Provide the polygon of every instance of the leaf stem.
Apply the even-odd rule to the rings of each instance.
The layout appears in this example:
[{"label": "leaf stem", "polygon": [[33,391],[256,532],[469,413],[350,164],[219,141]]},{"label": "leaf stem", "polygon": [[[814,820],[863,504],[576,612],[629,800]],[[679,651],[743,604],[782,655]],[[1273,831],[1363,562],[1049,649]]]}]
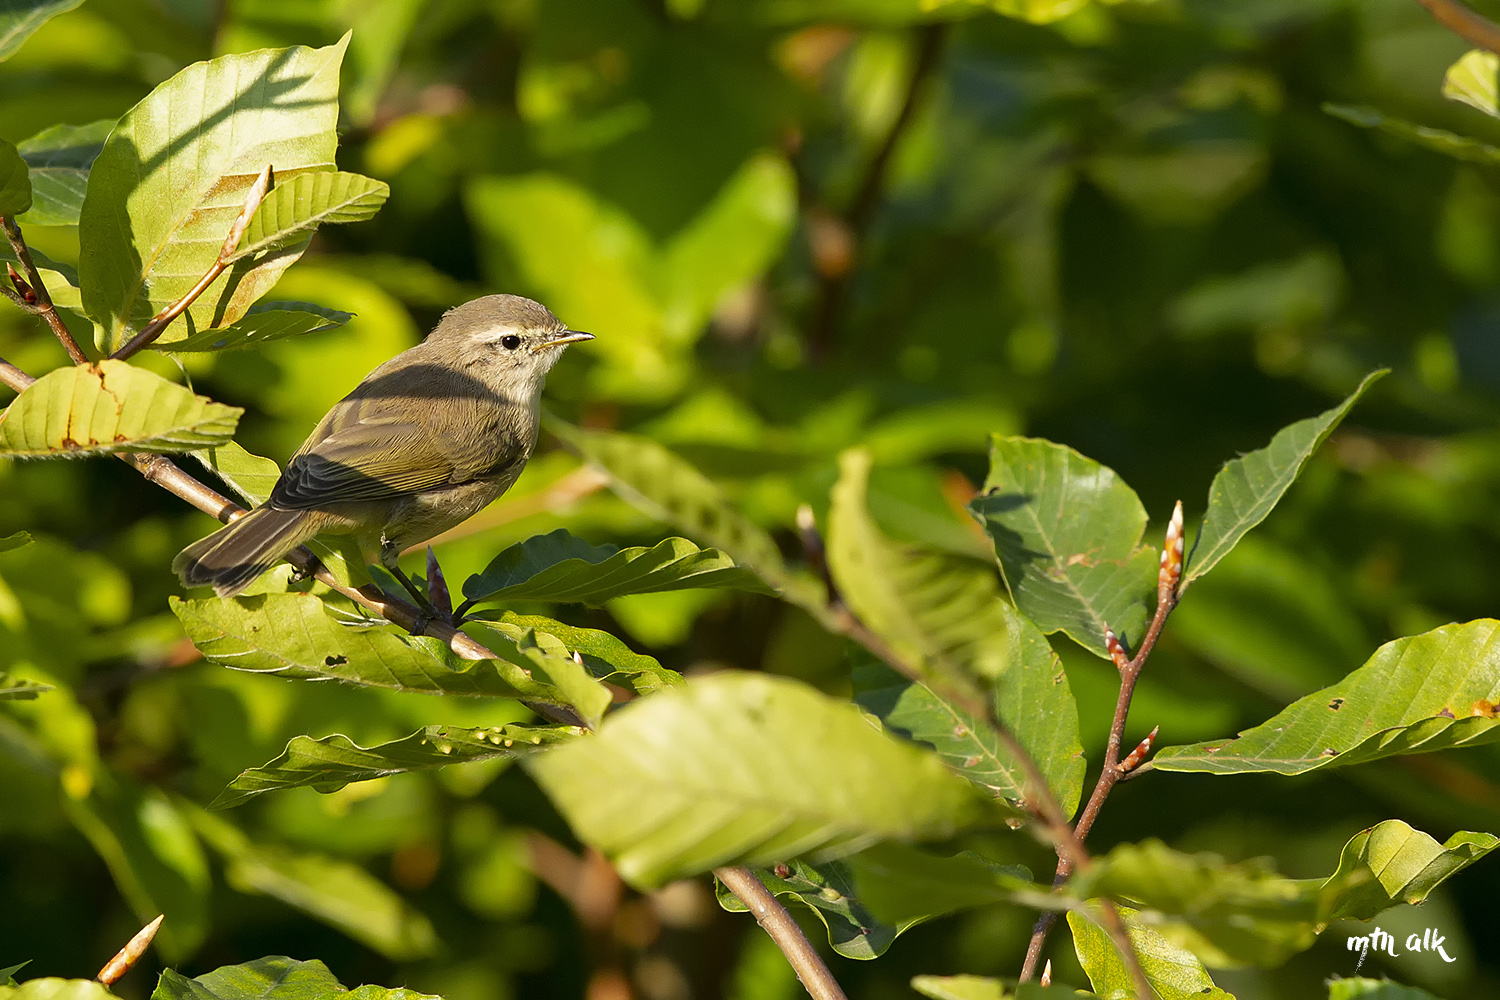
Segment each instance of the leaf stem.
[{"label": "leaf stem", "polygon": [[15,255],[25,271],[25,278],[35,294],[36,303],[22,306],[44,317],[49,326],[75,364],[87,364],[89,359],[62,320],[42,280],[34,263],[19,226],[11,216],[0,216],[0,223]]},{"label": "leaf stem", "polygon": [[1457,34],[1472,45],[1493,52],[1500,53],[1500,25],[1479,14],[1456,0],[1417,0],[1437,21]]},{"label": "leaf stem", "polygon": [[788,912],[765,886],[747,867],[722,867],[714,870],[715,876],[746,906],[784,955],[813,1000],[847,1000],[844,992],[806,936]]}]

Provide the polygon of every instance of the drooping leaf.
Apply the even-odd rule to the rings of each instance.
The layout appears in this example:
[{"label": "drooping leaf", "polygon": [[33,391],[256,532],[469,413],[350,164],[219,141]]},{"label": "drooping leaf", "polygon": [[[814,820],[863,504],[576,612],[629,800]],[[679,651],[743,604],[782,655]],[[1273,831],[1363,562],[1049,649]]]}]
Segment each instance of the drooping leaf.
[{"label": "drooping leaf", "polygon": [[22,219],[25,223],[40,225],[77,225],[86,191],[88,172],[116,121],[112,118],[80,126],[58,125],[47,128],[19,144],[18,150],[30,169],[33,203]]},{"label": "drooping leaf", "polygon": [[36,698],[41,694],[55,689],[54,685],[18,677],[0,670],[0,700],[31,700]]},{"label": "drooping leaf", "polygon": [[1291,879],[1280,876],[1263,860],[1231,864],[1214,854],[1183,854],[1153,840],[1116,847],[1085,876],[1079,891],[1112,897],[1142,910],[1138,919],[1215,968],[1249,964],[1274,968],[1310,946],[1331,921],[1342,919],[1369,920],[1398,903],[1420,903],[1437,885],[1500,845],[1500,840],[1487,834],[1460,832],[1443,844],[1397,820],[1388,820],[1356,835],[1345,845],[1336,871],[1326,879]]},{"label": "drooping leaf", "polygon": [[465,580],[462,591],[471,603],[528,600],[600,605],[614,598],[630,594],[701,588],[766,589],[752,572],[738,566],[728,554],[712,549],[702,549],[683,538],[669,538],[652,547],[633,547],[621,550],[611,545],[593,546],[559,528],[547,534],[533,536],[499,553],[482,572]]},{"label": "drooping leaf", "polygon": [[223,328],[202,330],[168,344],[152,343],[152,349],[177,353],[238,350],[256,347],[267,342],[335,328],[348,322],[354,314],[326,308],[309,303],[272,301],[253,304],[241,319]]},{"label": "drooping leaf", "polygon": [[[796,859],[773,869],[759,869],[754,873],[774,894],[796,900],[811,909],[824,924],[834,951],[849,959],[873,959],[885,953],[900,933],[929,919],[966,908],[1015,899],[1020,891],[1030,900],[1044,895],[1046,890],[1031,884],[1031,873],[1018,866],[1000,866],[970,852],[946,858],[897,843],[883,843],[838,860],[812,864]],[[721,884],[716,885],[718,900],[727,911],[744,912],[749,908]]]},{"label": "drooping leaf", "polygon": [[343,987],[322,962],[317,960],[300,961],[280,956],[271,956],[232,966],[224,966],[191,980],[171,969],[164,971],[152,996],[152,1000],[266,1000],[283,997],[287,1000],[309,1000],[342,991]]},{"label": "drooping leaf", "polygon": [[399,740],[364,749],[342,734],[316,739],[306,736],[294,737],[280,756],[263,766],[243,771],[216,798],[210,808],[225,809],[237,806],[264,792],[308,785],[323,793],[336,791],[350,783],[411,771],[498,757],[518,757],[581,735],[582,729],[565,726],[505,726],[477,729],[433,724]]},{"label": "drooping leaf", "polygon": [[788,679],[725,671],[630,704],[609,717],[596,737],[571,743],[526,764],[581,839],[608,854],[629,883],[650,887],[727,864],[766,865],[802,855],[816,861],[851,852],[881,839],[941,837],[989,815],[983,798],[931,755],[876,731],[856,709]]},{"label": "drooping leaf", "polygon": [[485,627],[499,631],[513,641],[520,641],[528,630],[534,632],[540,645],[547,649],[549,637],[561,643],[561,655],[577,655],[598,680],[626,685],[640,696],[685,683],[680,673],[662,666],[655,658],[634,652],[619,638],[608,632],[568,625],[546,617],[505,612],[500,618],[486,621]]},{"label": "drooping leaf", "polygon": [[0,984],[0,1000],[115,1000],[115,995],[100,983],[94,980],[71,980],[52,977],[44,977],[28,980],[14,987]]},{"label": "drooping leaf", "polygon": [[32,536],[27,532],[22,531],[5,536],[0,536],[0,552],[5,552],[22,547],[32,543]]},{"label": "drooping leaf", "polygon": [[1044,440],[996,435],[992,438],[990,472],[981,495],[969,505],[991,536],[1006,581],[1018,609],[1047,633],[1061,631],[1101,657],[1107,657],[1104,634],[1106,627],[1132,645],[1139,637],[1147,617],[1147,602],[1154,591],[1158,559],[1155,552],[1141,543],[1148,516],[1133,490],[1111,470],[1069,448]]},{"label": "drooping leaf", "polygon": [[948,764],[975,782],[1017,804],[1025,799],[1025,775],[984,718],[977,718],[943,697],[955,680],[995,699],[999,714],[1038,763],[1063,808],[1070,816],[1080,797],[1085,767],[1079,738],[1076,707],[1059,661],[1040,632],[1001,599],[993,570],[968,561],[893,544],[882,535],[864,506],[871,461],[867,452],[855,450],[840,458],[840,478],[833,491],[827,546],[828,565],[845,600],[860,619],[909,662],[919,667],[931,683],[905,686],[888,679],[880,693],[863,702],[893,729],[934,747]]},{"label": "drooping leaf", "polygon": [[574,708],[589,723],[598,719],[611,700],[608,690],[589,677],[583,666],[566,657],[546,653],[531,636],[514,643],[498,635],[492,648],[508,659],[464,661],[439,640],[396,633],[377,626],[349,627],[332,618],[318,596],[291,593],[260,595],[232,600],[172,600],[171,606],[192,641],[209,660],[232,668],[304,679],[326,679],[359,685],[436,693],[513,697]]},{"label": "drooping leaf", "polygon": [[1020,984],[988,977],[961,974],[948,976],[920,975],[911,979],[911,986],[917,992],[934,1000],[1077,1000],[1097,995],[1061,985],[1043,986],[1034,982]]},{"label": "drooping leaf", "polygon": [[1322,108],[1326,113],[1360,127],[1376,129],[1417,145],[1442,153],[1462,161],[1492,166],[1500,162],[1500,149],[1467,136],[1458,135],[1449,131],[1420,125],[1389,116],[1373,108],[1325,103]]},{"label": "drooping leaf", "polygon": [[1442,90],[1443,96],[1469,105],[1491,116],[1500,117],[1500,105],[1497,101],[1497,72],[1500,68],[1500,55],[1481,49],[1475,49],[1468,52],[1449,67],[1445,74]]},{"label": "drooping leaf", "polygon": [[120,361],[104,360],[96,366],[66,367],[49,372],[22,392],[0,416],[0,454],[37,457],[84,456],[128,451],[179,452],[227,443],[233,436],[242,409],[219,404],[145,370]]},{"label": "drooping leaf", "polygon": [[1291,775],[1323,768],[1361,763],[1389,756],[1478,744],[1500,739],[1500,620],[1485,619],[1447,626],[1385,644],[1362,666],[1338,683],[1296,701],[1264,724],[1240,733],[1238,737],[1159,750],[1151,764],[1163,770],[1208,772],[1221,774],[1268,771]]},{"label": "drooping leaf", "polygon": [[0,216],[11,217],[24,213],[31,207],[33,200],[32,186],[26,162],[22,158],[15,145],[0,138]]},{"label": "drooping leaf", "polygon": [[650,439],[614,432],[585,430],[549,417],[544,426],[584,460],[611,476],[611,488],[637,507],[684,532],[689,537],[727,553],[737,564],[749,568],[784,598],[819,614],[827,602],[822,586],[812,575],[787,567],[773,539],[761,528],[748,520],[727,501],[720,488],[680,456]]},{"label": "drooping leaf", "polygon": [[[394,961],[405,961],[430,956],[439,949],[438,939],[429,919],[359,865],[317,854],[253,842],[245,833],[221,815],[194,808],[188,814],[201,837],[225,862],[225,880],[235,891],[270,896],[344,933]],[[318,972],[308,963],[297,963],[298,971],[315,978]],[[224,986],[245,980],[231,978]]]},{"label": "drooping leaf", "polygon": [[1387,980],[1378,980],[1360,977],[1348,978],[1333,978],[1328,981],[1329,993],[1328,1000],[1440,1000],[1435,995],[1416,987],[1406,986]]},{"label": "drooping leaf", "polygon": [[280,249],[308,237],[320,224],[345,223],[373,218],[389,196],[389,185],[358,174],[339,171],[316,171],[297,175],[290,180],[276,184],[266,196],[247,227],[231,258],[236,260],[272,249]]},{"label": "drooping leaf", "polygon": [[1328,437],[1372,383],[1384,376],[1385,370],[1370,373],[1342,403],[1318,416],[1297,422],[1278,432],[1268,446],[1228,462],[1216,475],[1210,487],[1207,510],[1184,569],[1182,588],[1209,571],[1253,528],[1264,520],[1295,480],[1308,459]]},{"label": "drooping leaf", "polygon": [[84,0],[7,0],[0,8],[0,61],[8,58],[39,28],[52,17],[79,6]]},{"label": "drooping leaf", "polygon": [[[1148,981],[1161,1000],[1234,1000],[1232,995],[1215,986],[1201,962],[1189,951],[1175,945],[1139,921],[1135,911],[1123,907],[1119,910]],[[1073,933],[1075,951],[1098,996],[1106,1000],[1134,1000],[1137,994],[1124,960],[1105,931],[1081,912],[1073,911],[1067,914],[1068,924]]]},{"label": "drooping leaf", "polygon": [[[300,173],[334,171],[339,70],[348,38],[322,49],[295,47],[227,55],[191,65],[162,84],[121,118],[92,167],[80,220],[80,266],[85,310],[105,328],[112,344],[121,340],[128,328],[138,329],[194,286],[212,264],[255,179],[269,163],[282,184],[291,184]],[[186,337],[188,330],[222,327],[240,318],[305,250],[306,241],[236,263],[195,300],[184,323],[173,323],[161,337],[163,344]]]}]

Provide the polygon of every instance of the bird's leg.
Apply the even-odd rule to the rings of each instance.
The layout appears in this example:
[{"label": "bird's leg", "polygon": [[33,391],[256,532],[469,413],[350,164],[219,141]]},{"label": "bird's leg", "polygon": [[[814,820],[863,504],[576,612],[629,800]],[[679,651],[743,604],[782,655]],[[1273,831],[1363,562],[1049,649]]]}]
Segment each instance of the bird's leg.
[{"label": "bird's leg", "polygon": [[427,596],[399,567],[400,549],[382,535],[379,560],[382,566],[397,579],[424,613],[435,620],[443,620],[444,616],[434,608]]}]

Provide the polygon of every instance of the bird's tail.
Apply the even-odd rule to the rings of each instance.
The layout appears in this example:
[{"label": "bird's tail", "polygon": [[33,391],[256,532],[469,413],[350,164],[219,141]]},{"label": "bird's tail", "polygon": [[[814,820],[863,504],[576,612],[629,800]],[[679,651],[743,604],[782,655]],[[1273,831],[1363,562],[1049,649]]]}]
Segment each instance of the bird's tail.
[{"label": "bird's tail", "polygon": [[186,586],[211,585],[220,597],[231,597],[241,592],[259,576],[293,549],[316,534],[321,526],[313,511],[280,509],[262,506],[184,549],[173,561],[172,568]]}]

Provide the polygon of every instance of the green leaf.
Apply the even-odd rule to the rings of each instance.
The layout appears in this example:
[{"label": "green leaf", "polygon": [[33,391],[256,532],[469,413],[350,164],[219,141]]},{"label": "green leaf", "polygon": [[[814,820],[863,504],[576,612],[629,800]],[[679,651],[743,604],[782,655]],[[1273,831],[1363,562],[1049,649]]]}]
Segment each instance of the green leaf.
[{"label": "green leaf", "polygon": [[500,618],[486,622],[484,628],[498,631],[513,641],[520,641],[528,629],[535,633],[538,644],[547,648],[549,636],[562,645],[563,655],[577,655],[598,680],[626,685],[638,695],[650,694],[685,683],[680,673],[664,667],[652,657],[634,652],[619,638],[608,632],[568,625],[546,617],[505,612]]},{"label": "green leaf", "polygon": [[1017,804],[1025,799],[1025,776],[987,722],[960,709],[942,697],[943,682],[982,686],[983,697],[994,697],[999,713],[1041,768],[1066,813],[1071,815],[1080,798],[1085,769],[1074,701],[1061,665],[1042,634],[1001,599],[993,568],[892,543],[883,537],[864,506],[871,462],[867,451],[854,449],[840,457],[840,478],[832,493],[827,544],[827,561],[842,595],[859,618],[901,655],[936,680],[926,685],[887,684],[866,705],[895,730],[934,747],[947,763],[971,780]]},{"label": "green leaf", "polygon": [[193,457],[210,470],[251,507],[264,503],[268,498],[280,476],[280,469],[273,460],[252,454],[235,442],[230,441],[207,450],[192,452]]},{"label": "green leaf", "polygon": [[879,840],[942,837],[989,816],[984,799],[933,756],[877,731],[856,708],[789,679],[726,670],[635,702],[608,717],[596,738],[577,741],[526,763],[578,836],[611,857],[627,882],[651,887],[727,864],[767,865],[805,854],[814,861],[848,853]]},{"label": "green leaf", "polygon": [[[831,947],[844,958],[873,959],[885,953],[900,933],[927,920],[965,908],[1014,900],[1019,890],[1030,899],[1046,894],[1045,888],[1032,885],[1030,872],[1018,866],[1000,866],[970,851],[946,858],[896,843],[884,843],[839,860],[814,865],[797,859],[775,869],[758,869],[755,874],[774,894],[798,901],[813,911],[826,927]],[[720,905],[733,912],[746,912],[747,906],[720,884],[715,885]]]},{"label": "green leaf", "polygon": [[237,806],[264,792],[308,785],[323,793],[336,791],[351,783],[412,771],[497,757],[516,758],[583,734],[580,728],[564,726],[535,727],[512,725],[478,729],[432,724],[404,738],[364,749],[340,733],[317,740],[307,736],[294,737],[280,756],[265,765],[242,772],[217,797],[209,808],[225,809]]},{"label": "green leaf", "polygon": [[1138,640],[1146,622],[1148,600],[1155,590],[1158,554],[1141,543],[1148,516],[1133,490],[1111,470],[1069,448],[1045,440],[996,435],[991,440],[990,472],[982,494],[969,505],[991,536],[1005,579],[1018,609],[1047,633],[1061,631],[1099,656],[1107,658],[1104,634],[1107,627],[1129,644]]},{"label": "green leaf", "polygon": [[116,122],[112,118],[80,126],[54,125],[18,144],[18,150],[29,167],[34,201],[22,220],[29,224],[74,226],[78,224],[86,189],[89,170]]},{"label": "green leaf", "polygon": [[225,966],[191,980],[170,969],[164,970],[151,1000],[271,1000],[278,997],[287,1000],[309,1000],[342,991],[343,987],[320,960],[300,961],[280,956],[272,956],[233,966]]},{"label": "green leaf", "polygon": [[33,700],[41,694],[55,689],[55,685],[30,680],[14,676],[4,671],[0,671],[0,701],[7,700]]},{"label": "green leaf", "polygon": [[1377,980],[1359,977],[1344,979],[1336,978],[1329,980],[1329,1000],[1440,1000],[1436,996],[1418,988],[1403,985],[1387,980]]},{"label": "green leaf", "polygon": [[0,217],[12,217],[24,213],[31,207],[33,199],[32,187],[27,166],[14,145],[0,138]]},{"label": "green leaf", "polygon": [[4,968],[0,968],[0,980],[5,980],[0,986],[8,986],[13,987],[17,985],[13,975],[31,963],[31,960],[27,960],[20,963]]},{"label": "green leaf", "polygon": [[1500,117],[1500,108],[1497,104],[1497,71],[1500,67],[1500,56],[1486,50],[1474,49],[1467,53],[1449,67],[1445,74],[1442,90],[1443,96],[1469,105],[1492,116]]},{"label": "green leaf", "polygon": [[1293,423],[1276,434],[1268,446],[1228,462],[1215,477],[1210,487],[1207,510],[1201,527],[1189,553],[1182,584],[1183,588],[1215,566],[1249,531],[1264,520],[1296,479],[1306,462],[1334,430],[1371,384],[1387,374],[1385,369],[1369,374],[1342,403],[1318,416]]},{"label": "green leaf", "polygon": [[0,552],[4,552],[23,547],[32,543],[32,537],[28,532],[20,531],[7,536],[0,536]]},{"label": "green leaf", "polygon": [[1449,626],[1384,644],[1365,664],[1338,683],[1296,701],[1267,722],[1239,734],[1236,738],[1162,749],[1152,760],[1153,767],[1174,771],[1201,771],[1220,774],[1269,771],[1291,775],[1328,767],[1346,766],[1392,756],[1491,742],[1500,737],[1500,620],[1485,619]]},{"label": "green leaf", "polygon": [[7,59],[17,51],[28,37],[52,17],[79,6],[84,0],[6,0],[0,8],[0,60]]},{"label": "green leaf", "polygon": [[[104,327],[112,345],[191,289],[215,260],[253,182],[269,163],[284,185],[303,173],[334,171],[339,70],[348,37],[327,48],[263,49],[193,64],[166,81],[122,117],[92,167],[80,220],[80,274],[87,314]],[[174,323],[161,337],[163,344],[185,338],[189,331],[222,327],[240,318],[306,247],[306,241],[234,264],[191,305],[185,325]]]},{"label": "green leaf", "polygon": [[95,980],[71,980],[49,977],[27,980],[15,987],[0,985],[0,1000],[116,1000],[115,995]]},{"label": "green leaf", "polygon": [[214,402],[148,371],[119,361],[105,360],[96,365],[56,369],[26,388],[0,416],[0,454],[35,457],[82,456],[136,451],[179,452],[225,443],[233,436],[242,410]]},{"label": "green leaf", "polygon": [[1437,885],[1500,845],[1500,840],[1487,834],[1460,832],[1443,844],[1397,820],[1389,820],[1356,835],[1345,845],[1336,871],[1326,879],[1291,879],[1280,876],[1263,861],[1229,864],[1216,854],[1183,854],[1155,840],[1116,847],[1085,876],[1077,891],[1108,896],[1142,909],[1139,919],[1211,966],[1230,967],[1247,964],[1274,968],[1310,946],[1332,921],[1342,919],[1369,920],[1398,903],[1420,903]]},{"label": "green leaf", "polygon": [[267,342],[336,328],[348,322],[354,314],[326,308],[309,303],[272,301],[252,305],[242,318],[226,327],[202,330],[168,344],[152,343],[152,349],[176,353],[237,350],[257,347]]},{"label": "green leaf", "polygon": [[1325,103],[1322,108],[1326,113],[1360,127],[1375,129],[1463,161],[1492,166],[1500,162],[1500,149],[1473,138],[1391,117],[1373,108]]},{"label": "green leaf", "polygon": [[[1199,960],[1190,952],[1175,945],[1139,921],[1134,910],[1119,908],[1147,979],[1161,1000],[1234,1000],[1232,995],[1216,987]],[[1079,911],[1067,913],[1068,922],[1073,934],[1076,953],[1098,996],[1107,1000],[1130,1000],[1137,995],[1123,959],[1104,930]]]},{"label": "green leaf", "polygon": [[767,591],[754,574],[736,564],[728,554],[712,549],[702,549],[683,538],[669,538],[650,548],[636,547],[619,550],[613,545],[593,546],[559,528],[547,534],[533,536],[499,553],[482,572],[465,580],[462,592],[471,603],[525,600],[601,605],[616,597],[633,594],[700,588],[724,588]]},{"label": "green leaf", "polygon": [[532,633],[515,642],[497,634],[492,648],[506,659],[474,661],[461,659],[439,640],[389,631],[376,625],[353,627],[340,624],[317,596],[290,592],[232,599],[171,600],[171,606],[191,640],[209,660],[236,669],[304,679],[328,679],[357,685],[434,693],[511,697],[574,708],[591,725],[611,702],[608,690],[591,678],[581,664],[542,649]]},{"label": "green leaf", "polygon": [[[396,962],[432,956],[441,946],[430,921],[387,886],[358,865],[321,855],[252,842],[241,830],[221,816],[197,808],[189,814],[201,837],[225,860],[225,878],[230,887],[240,892],[270,896],[333,927]],[[312,963],[296,963],[298,971],[316,976],[316,970],[308,968]]]},{"label": "green leaf", "polygon": [[1096,995],[1059,985],[1043,987],[1036,983],[1017,984],[993,978],[973,975],[956,975],[948,976],[918,975],[911,980],[912,989],[932,1000],[1075,1000]]},{"label": "green leaf", "polygon": [[727,553],[737,564],[748,568],[786,599],[817,613],[824,612],[826,600],[822,585],[809,574],[787,568],[772,537],[737,511],[714,483],[679,455],[649,439],[615,432],[585,430],[548,417],[546,427],[584,460],[610,476],[612,488],[623,498],[659,520],[673,525],[691,538]]},{"label": "green leaf", "polygon": [[236,260],[271,249],[280,249],[310,236],[320,224],[353,222],[373,218],[389,196],[389,186],[383,182],[354,173],[318,171],[297,175],[288,182],[276,184],[267,194],[253,217],[230,259]]}]

